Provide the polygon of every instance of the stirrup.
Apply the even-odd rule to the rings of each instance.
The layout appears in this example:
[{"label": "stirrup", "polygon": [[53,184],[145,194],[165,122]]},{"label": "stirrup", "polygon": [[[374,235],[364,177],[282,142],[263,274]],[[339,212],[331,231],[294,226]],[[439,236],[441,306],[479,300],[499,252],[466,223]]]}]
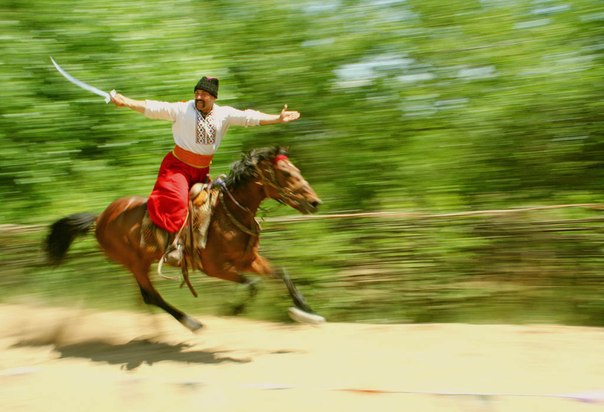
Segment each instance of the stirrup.
[{"label": "stirrup", "polygon": [[[182,268],[184,256],[183,255],[183,245],[178,242],[169,246],[158,262],[157,273],[164,278],[171,280],[181,280],[181,277],[175,277],[167,276],[162,273],[162,268],[164,263],[168,263],[169,265]],[[176,251],[180,255],[180,259],[178,261],[174,261],[170,262],[171,258],[175,257],[171,254]]]},{"label": "stirrup", "polygon": [[179,267],[182,265],[183,253],[183,245],[179,243],[167,249],[162,258],[165,262],[172,266]]}]

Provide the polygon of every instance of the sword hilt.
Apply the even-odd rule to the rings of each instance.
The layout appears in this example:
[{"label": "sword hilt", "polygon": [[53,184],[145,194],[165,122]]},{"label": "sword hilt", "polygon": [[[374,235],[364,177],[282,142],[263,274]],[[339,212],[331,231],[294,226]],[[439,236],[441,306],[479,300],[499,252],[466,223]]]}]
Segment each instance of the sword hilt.
[{"label": "sword hilt", "polygon": [[115,89],[111,90],[105,99],[105,101],[107,104],[112,101],[112,100],[116,95],[117,93]]}]

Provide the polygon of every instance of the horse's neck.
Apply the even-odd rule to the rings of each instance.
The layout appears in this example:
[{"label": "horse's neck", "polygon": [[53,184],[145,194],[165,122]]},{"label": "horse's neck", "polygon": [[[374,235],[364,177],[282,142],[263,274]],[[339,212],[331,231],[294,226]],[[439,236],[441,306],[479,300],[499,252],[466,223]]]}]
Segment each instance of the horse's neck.
[{"label": "horse's neck", "polygon": [[[228,199],[233,203],[232,211],[237,213],[237,216],[253,218],[255,215],[260,205],[266,196],[260,186],[254,183],[251,183],[247,185],[236,189],[228,189],[235,200],[240,205],[235,205],[232,199]],[[248,213],[239,206],[241,206],[249,211]]]}]

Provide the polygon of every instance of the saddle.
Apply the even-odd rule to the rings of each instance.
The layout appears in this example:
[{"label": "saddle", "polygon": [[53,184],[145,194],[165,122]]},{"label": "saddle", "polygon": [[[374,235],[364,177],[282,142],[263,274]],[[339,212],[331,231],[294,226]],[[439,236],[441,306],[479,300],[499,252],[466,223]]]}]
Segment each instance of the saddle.
[{"label": "saddle", "polygon": [[[200,251],[206,247],[207,241],[207,234],[213,211],[219,197],[219,189],[213,188],[211,183],[197,183],[189,190],[189,205],[187,217],[184,225],[176,235],[170,233],[155,225],[146,210],[141,226],[141,247],[148,250],[161,252],[164,256],[178,243],[182,248],[183,257],[181,262],[182,278],[181,287],[186,283],[193,295],[198,296],[189,281],[188,274],[189,268],[203,270],[203,266],[201,260]],[[163,260],[163,256],[157,269],[160,275],[166,277],[161,272]]]}]

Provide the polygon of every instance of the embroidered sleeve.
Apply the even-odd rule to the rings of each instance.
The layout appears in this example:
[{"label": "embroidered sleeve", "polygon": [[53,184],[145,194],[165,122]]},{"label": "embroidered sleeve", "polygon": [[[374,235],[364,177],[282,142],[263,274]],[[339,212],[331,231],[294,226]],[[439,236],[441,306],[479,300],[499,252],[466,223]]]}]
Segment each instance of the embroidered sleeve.
[{"label": "embroidered sleeve", "polygon": [[228,118],[230,124],[248,127],[253,126],[258,126],[260,121],[266,118],[266,115],[258,111],[253,110],[249,109],[245,110],[240,110],[230,107],[229,106]]},{"label": "embroidered sleeve", "polygon": [[175,121],[179,113],[185,110],[186,104],[184,103],[173,103],[163,102],[151,100],[145,100],[145,110],[144,115],[149,118],[154,119]]}]

